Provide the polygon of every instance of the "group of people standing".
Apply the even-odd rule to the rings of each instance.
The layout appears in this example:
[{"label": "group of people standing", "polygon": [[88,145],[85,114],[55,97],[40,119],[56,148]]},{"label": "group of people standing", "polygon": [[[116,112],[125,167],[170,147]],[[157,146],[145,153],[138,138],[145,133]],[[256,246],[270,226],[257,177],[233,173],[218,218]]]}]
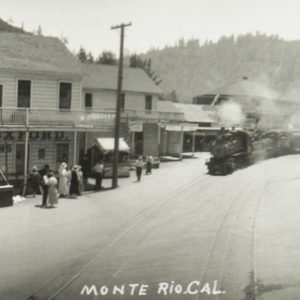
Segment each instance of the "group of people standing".
[{"label": "group of people standing", "polygon": [[58,171],[59,177],[59,193],[60,197],[65,197],[69,195],[75,195],[80,196],[84,188],[83,181],[83,174],[81,166],[77,165],[73,166],[74,167],[70,170],[67,165],[67,164],[63,162],[60,166]]},{"label": "group of people standing", "polygon": [[80,196],[83,190],[83,173],[81,167],[76,165],[70,170],[69,169],[66,163],[63,162],[60,166],[58,172],[58,180],[54,175],[53,171],[50,170],[49,165],[45,165],[45,166],[42,170],[38,171],[37,167],[33,167],[30,173],[28,178],[33,191],[33,196],[40,193],[42,194],[42,207],[47,208],[51,208],[55,207],[58,203],[58,197],[65,197],[69,195],[73,195]]},{"label": "group of people standing", "polygon": [[37,167],[34,166],[31,171],[28,178],[32,188],[33,192],[33,196],[35,197],[35,195],[41,193],[42,195],[42,207],[45,208],[54,208],[56,204],[57,206],[58,201],[57,188],[56,189],[57,184],[57,180],[52,171],[50,170],[49,165],[45,165],[45,167],[40,171],[38,171]]},{"label": "group of people standing", "polygon": [[[80,196],[84,189],[82,166],[75,165],[70,169],[64,161],[58,169],[58,181],[54,174],[50,169],[48,164],[40,171],[35,167],[33,167],[29,175],[29,181],[30,181],[34,196],[40,193],[42,194],[42,207],[49,207],[51,208],[58,204],[58,198],[62,198],[68,196]],[[152,173],[152,164],[153,160],[152,156],[147,156],[144,162],[142,155],[137,160],[135,165],[136,171],[137,181],[140,181],[142,176],[142,171],[145,165],[146,169],[145,175],[148,175]],[[103,189],[102,184],[102,180],[104,177],[104,173],[105,169],[103,161],[99,160],[92,170],[96,180],[95,189],[99,190]]]}]

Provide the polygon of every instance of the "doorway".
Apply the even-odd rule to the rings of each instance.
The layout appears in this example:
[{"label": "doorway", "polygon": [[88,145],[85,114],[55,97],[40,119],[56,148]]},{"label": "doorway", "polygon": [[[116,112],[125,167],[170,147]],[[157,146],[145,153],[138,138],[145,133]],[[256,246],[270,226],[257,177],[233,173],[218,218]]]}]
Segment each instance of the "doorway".
[{"label": "doorway", "polygon": [[[16,143],[15,161],[15,168],[16,174],[22,174],[24,173],[25,159],[25,144],[18,143],[17,145]],[[29,160],[30,154],[29,149],[30,151],[30,145],[28,145],[28,154],[27,169],[28,171],[29,164]]]},{"label": "doorway", "polygon": [[142,155],[143,153],[143,132],[134,132],[134,142],[135,140],[134,147],[134,154],[138,155]]}]

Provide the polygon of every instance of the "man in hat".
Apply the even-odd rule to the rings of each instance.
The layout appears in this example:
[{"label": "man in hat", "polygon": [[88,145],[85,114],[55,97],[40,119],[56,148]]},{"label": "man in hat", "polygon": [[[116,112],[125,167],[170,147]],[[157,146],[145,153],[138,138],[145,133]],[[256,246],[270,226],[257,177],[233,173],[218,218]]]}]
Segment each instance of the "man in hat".
[{"label": "man in hat", "polygon": [[41,177],[36,166],[34,166],[31,171],[28,178],[32,189],[33,195],[34,198],[36,194],[40,194],[41,192],[40,187]]}]

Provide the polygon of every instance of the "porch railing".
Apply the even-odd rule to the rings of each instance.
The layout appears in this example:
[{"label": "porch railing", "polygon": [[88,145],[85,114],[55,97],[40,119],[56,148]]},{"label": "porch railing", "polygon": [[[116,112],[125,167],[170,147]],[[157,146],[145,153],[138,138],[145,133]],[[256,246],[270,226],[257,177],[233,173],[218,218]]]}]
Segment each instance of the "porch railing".
[{"label": "porch railing", "polygon": [[24,108],[0,108],[0,126],[28,126],[37,127],[41,126],[66,127],[94,127],[96,128],[111,127],[114,125],[115,113],[112,111],[97,111],[75,110],[64,110],[46,109]]},{"label": "porch railing", "polygon": [[121,118],[126,119],[132,119],[154,121],[184,121],[184,113],[180,112],[168,112],[149,110],[150,111],[144,110],[135,110],[127,109],[121,112]]},{"label": "porch railing", "polygon": [[[113,110],[68,110],[29,108],[4,108],[0,108],[0,126],[20,126],[41,127],[45,126],[58,127],[88,127],[97,128],[114,127],[115,113]],[[143,121],[184,121],[184,114],[176,112],[147,111],[143,110],[126,110],[121,112],[121,120],[126,121],[130,119],[135,119]]]}]

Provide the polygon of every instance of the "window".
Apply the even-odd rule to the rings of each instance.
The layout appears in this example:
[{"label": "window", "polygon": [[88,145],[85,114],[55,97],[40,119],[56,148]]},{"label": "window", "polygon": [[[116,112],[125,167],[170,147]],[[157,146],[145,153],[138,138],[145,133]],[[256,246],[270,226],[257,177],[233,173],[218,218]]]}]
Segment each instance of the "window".
[{"label": "window", "polygon": [[123,93],[121,94],[120,103],[120,110],[123,111],[124,111],[125,107],[125,94]]},{"label": "window", "polygon": [[45,159],[45,148],[39,148],[38,151],[38,159],[40,160]]},{"label": "window", "polygon": [[145,102],[145,109],[148,110],[152,110],[152,96],[150,95],[146,95]]},{"label": "window", "polygon": [[60,84],[59,97],[59,109],[71,109],[71,96],[72,84],[70,83],[65,83],[61,82]]},{"label": "window", "polygon": [[92,94],[90,93],[86,93],[85,96],[85,109],[92,109],[92,99],[93,101],[92,97]]},{"label": "window", "polygon": [[66,143],[58,143],[56,146],[56,162],[59,163],[65,162],[68,163],[69,145]]},{"label": "window", "polygon": [[22,108],[29,108],[30,106],[31,85],[31,81],[23,80],[19,80],[18,83],[18,97],[17,102],[18,100],[17,107]]}]

